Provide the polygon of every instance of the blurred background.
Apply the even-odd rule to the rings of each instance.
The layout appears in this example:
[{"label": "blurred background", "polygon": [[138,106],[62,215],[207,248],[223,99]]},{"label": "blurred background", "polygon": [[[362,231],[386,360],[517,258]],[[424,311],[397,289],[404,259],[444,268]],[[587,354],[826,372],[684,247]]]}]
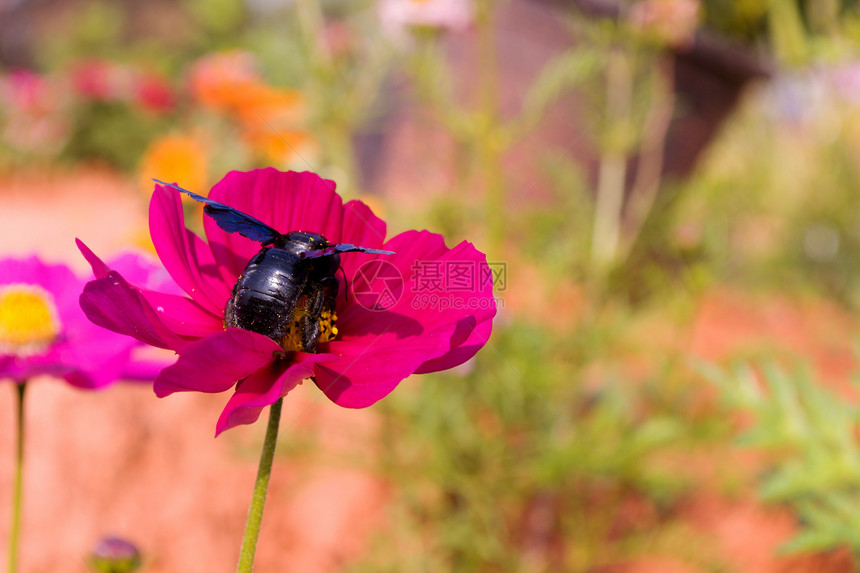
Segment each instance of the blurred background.
[{"label": "blurred background", "polygon": [[[218,0],[212,1],[0,0],[0,256],[31,253],[87,271],[74,237],[104,256],[130,248],[151,252],[146,220],[153,176],[203,194],[229,170],[266,166],[315,172],[335,180],[343,197],[362,199],[388,222],[390,236],[413,227],[442,232],[449,246],[469,239],[505,272],[495,283],[499,311],[490,343],[475,359],[451,372],[410,378],[373,409],[342,411],[306,384],[288,396],[257,561],[257,571],[670,573],[854,571],[860,554],[860,468],[856,348],[860,306],[860,6],[849,0]],[[176,395],[158,401],[149,386],[119,385],[89,394],[47,379],[33,385],[30,398],[21,569],[28,572],[87,571],[84,558],[102,534],[121,535],[137,544],[149,572],[233,571],[263,431],[261,423],[211,437],[226,396]],[[0,536],[5,537],[13,461],[13,392],[0,392]],[[188,205],[188,216],[199,229],[200,213]]]}]

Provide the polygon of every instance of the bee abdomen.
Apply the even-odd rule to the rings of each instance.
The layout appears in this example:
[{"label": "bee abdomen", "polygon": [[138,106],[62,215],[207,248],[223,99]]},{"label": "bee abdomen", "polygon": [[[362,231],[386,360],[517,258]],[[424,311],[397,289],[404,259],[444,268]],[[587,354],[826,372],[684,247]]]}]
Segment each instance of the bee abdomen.
[{"label": "bee abdomen", "polygon": [[226,307],[224,323],[226,327],[236,327],[259,333],[278,341],[284,338],[291,322],[294,308],[303,288],[307,273],[298,257],[291,253],[279,249],[264,248],[250,261],[236,283]]}]

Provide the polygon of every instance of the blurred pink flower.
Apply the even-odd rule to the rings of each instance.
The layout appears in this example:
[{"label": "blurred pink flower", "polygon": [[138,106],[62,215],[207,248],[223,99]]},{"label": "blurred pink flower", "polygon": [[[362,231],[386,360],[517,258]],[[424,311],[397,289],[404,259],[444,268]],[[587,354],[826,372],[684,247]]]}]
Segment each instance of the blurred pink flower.
[{"label": "blurred pink flower", "polygon": [[[29,258],[0,258],[0,379],[8,379],[20,383],[42,374],[58,377],[79,388],[90,389],[102,388],[120,379],[152,380],[164,364],[132,360],[132,351],[139,345],[136,341],[98,328],[88,320],[79,306],[78,299],[85,282],[64,265],[46,263],[34,256]],[[157,267],[137,255],[127,255],[112,261],[113,265],[143,284],[151,284],[160,271]]]},{"label": "blurred pink flower", "polygon": [[141,72],[136,79],[134,89],[134,96],[135,102],[145,109],[152,112],[159,113],[169,112],[175,108],[176,104],[176,96],[173,89],[166,79],[159,75],[153,73]]},{"label": "blurred pink flower", "polygon": [[75,94],[86,101],[96,101],[113,102],[137,105],[148,111],[160,113],[174,109],[176,97],[173,89],[163,76],[134,66],[105,60],[92,59],[79,62],[72,67],[69,74],[71,85]]},{"label": "blurred pink flower", "polygon": [[51,97],[49,91],[48,80],[43,76],[31,71],[22,69],[14,71],[4,78],[0,86],[0,92],[5,103],[19,110],[33,113],[37,113],[50,108]]},{"label": "blurred pink flower", "polygon": [[107,101],[120,99],[123,91],[124,75],[120,70],[117,64],[102,60],[88,60],[76,63],[70,70],[70,78],[72,87],[76,94],[86,99],[98,101]]},{"label": "blurred pink flower", "polygon": [[62,97],[62,91],[53,77],[44,76],[28,70],[17,70],[5,76],[0,76],[0,115],[3,121],[0,125],[0,137],[13,148],[41,154],[50,154],[59,150],[64,145],[69,132],[68,120],[65,115],[65,102]]},{"label": "blurred pink flower", "polygon": [[[343,204],[334,183],[311,173],[281,172],[271,168],[246,172],[230,172],[211,190],[210,198],[242,211],[283,232],[299,230],[321,234],[331,242],[395,251],[395,256],[349,253],[340,260],[348,284],[341,283],[331,327],[319,340],[315,354],[297,350],[286,341],[277,342],[259,333],[224,326],[225,307],[234,285],[250,259],[260,250],[260,244],[236,234],[227,234],[208,216],[203,220],[208,244],[185,228],[179,194],[170,187],[157,185],[150,204],[150,232],[161,261],[188,297],[143,290],[100,261],[88,248],[79,243],[97,278],[85,287],[80,303],[89,318],[97,324],[134,337],[148,344],[177,351],[178,361],[162,371],[153,384],[158,397],[181,391],[220,392],[234,390],[217,424],[216,435],[226,429],[256,421],[263,408],[276,402],[304,379],[311,378],[330,400],[343,407],[365,408],[388,394],[408,375],[449,369],[467,361],[487,342],[496,310],[486,258],[467,241],[448,249],[441,236],[425,231],[408,231],[385,241],[386,224],[359,200]],[[451,264],[472,273],[469,278],[460,274],[457,283],[431,301],[427,285],[418,284],[423,263],[440,270]]]},{"label": "blurred pink flower", "polygon": [[823,78],[827,85],[832,91],[837,96],[842,100],[853,105],[860,103],[860,60],[853,60],[833,67],[825,68],[822,72]]}]

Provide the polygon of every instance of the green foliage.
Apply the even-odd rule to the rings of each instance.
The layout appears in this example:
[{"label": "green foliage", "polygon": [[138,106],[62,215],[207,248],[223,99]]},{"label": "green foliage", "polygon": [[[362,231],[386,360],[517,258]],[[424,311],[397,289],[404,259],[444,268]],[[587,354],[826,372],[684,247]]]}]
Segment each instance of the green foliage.
[{"label": "green foliage", "polygon": [[526,124],[535,124],[543,118],[549,106],[581,86],[583,82],[594,77],[600,69],[602,62],[602,55],[599,51],[586,47],[580,47],[563,53],[547,64],[542,68],[538,76],[530,86],[524,97],[522,114]]},{"label": "green foliage", "polygon": [[[496,336],[468,370],[418,379],[387,400],[381,468],[394,487],[395,497],[391,506],[392,531],[385,531],[385,550],[350,571],[495,571],[552,570],[581,571],[650,549],[654,526],[673,528],[669,512],[678,496],[690,486],[687,476],[665,460],[688,450],[695,442],[708,438],[707,423],[690,432],[684,406],[690,390],[681,390],[661,375],[638,386],[610,376],[590,390],[582,388],[579,345],[590,345],[591,335],[578,339],[548,334],[546,328],[520,321],[497,328]],[[646,519],[629,521],[625,514],[631,502],[652,508]],[[420,562],[413,557],[420,550]]]},{"label": "green foliage", "polygon": [[95,57],[117,57],[113,48],[123,43],[123,33],[127,24],[125,13],[116,3],[104,1],[93,1],[77,8],[74,16],[75,24],[44,35],[44,43],[38,53],[39,58],[46,67],[53,68],[61,67],[77,59]]},{"label": "green foliage", "polygon": [[857,440],[860,411],[853,400],[845,400],[814,380],[808,369],[799,369],[789,373],[769,362],[757,369],[745,366],[729,372],[705,365],[700,368],[719,388],[729,409],[753,414],[754,424],[741,435],[740,442],[743,446],[769,452],[774,458],[771,471],[762,478],[760,492],[764,500],[786,504],[796,512],[801,521],[801,532],[783,548],[786,552],[821,551],[847,546],[860,557],[860,514],[855,510],[860,504],[860,447]]},{"label": "green foliage", "polygon": [[[812,33],[832,33],[838,28],[840,19],[848,19],[857,14],[857,4],[851,0],[703,0],[704,25],[724,35],[750,42],[758,41],[773,35],[784,37],[789,28]],[[804,41],[796,37],[795,40]]]},{"label": "green foliage", "polygon": [[77,112],[76,120],[63,154],[68,161],[92,161],[101,162],[128,171],[133,171],[137,166],[139,160],[150,141],[169,126],[168,119],[154,116],[123,102],[103,102],[95,101],[84,104]]}]

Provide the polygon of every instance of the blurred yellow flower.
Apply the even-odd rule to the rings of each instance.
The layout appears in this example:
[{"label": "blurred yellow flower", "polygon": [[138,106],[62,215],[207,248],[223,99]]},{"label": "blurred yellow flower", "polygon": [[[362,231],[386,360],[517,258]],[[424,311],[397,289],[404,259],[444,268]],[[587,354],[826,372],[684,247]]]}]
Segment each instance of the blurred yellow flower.
[{"label": "blurred yellow flower", "polygon": [[139,173],[142,189],[149,193],[153,188],[153,177],[168,182],[177,182],[188,189],[205,194],[206,190],[207,155],[203,147],[192,137],[183,135],[168,135],[154,141],[147,149],[140,163]]}]

